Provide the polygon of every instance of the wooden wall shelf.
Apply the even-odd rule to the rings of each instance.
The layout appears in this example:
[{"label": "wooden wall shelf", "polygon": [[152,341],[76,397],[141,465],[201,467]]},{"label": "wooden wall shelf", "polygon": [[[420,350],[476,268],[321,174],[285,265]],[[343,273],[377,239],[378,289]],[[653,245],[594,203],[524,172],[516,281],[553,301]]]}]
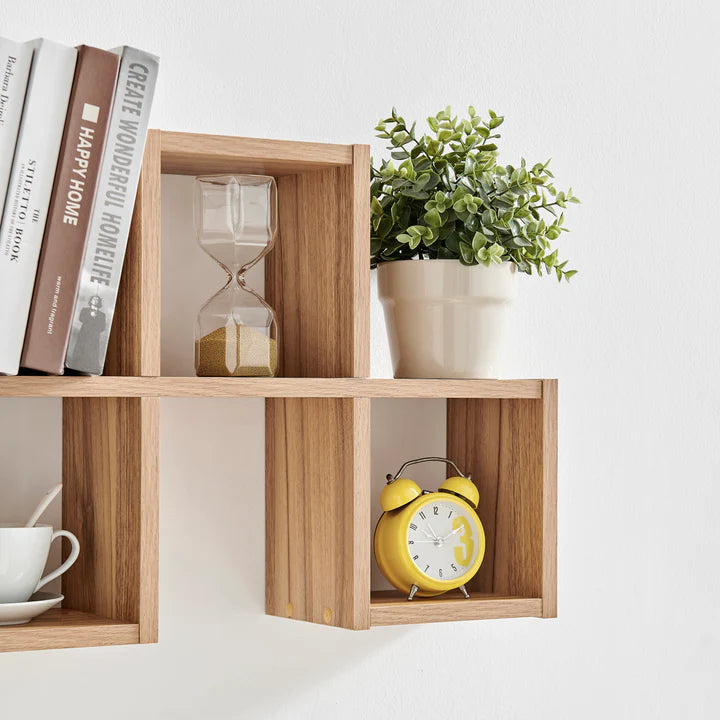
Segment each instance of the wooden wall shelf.
[{"label": "wooden wall shelf", "polygon": [[[333,145],[199,135],[151,130],[148,137],[104,377],[0,377],[0,397],[63,397],[63,526],[78,536],[83,550],[77,563],[63,578],[64,607],[45,614],[26,626],[0,628],[0,651],[157,642],[159,397],[265,397],[266,407],[266,613],[359,630],[381,625],[474,619],[555,615],[556,381],[541,380],[369,380],[369,148],[365,145]],[[269,379],[160,377],[160,174],[259,173],[275,175],[278,185],[280,238],[275,250],[265,259],[265,294],[279,316],[280,377]],[[450,597],[408,603],[392,593],[370,593],[370,504],[370,401],[377,398],[447,398],[447,451],[472,473],[484,501],[480,511],[488,536],[488,558],[470,588],[473,600]]]},{"label": "wooden wall shelf", "polygon": [[486,619],[499,619],[543,616],[543,598],[502,597],[490,594],[484,595],[475,595],[469,600],[457,596],[419,599],[408,602],[406,596],[396,592],[388,592],[381,591],[371,593],[370,618],[371,626],[394,625]]},{"label": "wooden wall shelf", "polygon": [[[447,397],[446,453],[471,475],[481,495],[478,510],[486,532],[486,557],[477,575],[467,585],[472,600],[464,600],[451,593],[432,600],[403,600],[398,594],[372,593],[370,582],[372,530],[380,512],[370,513],[370,397],[271,398],[266,401],[266,609],[269,614],[360,630],[379,625],[475,619],[556,616],[557,380],[540,381],[540,397],[513,396],[513,389],[528,390],[508,380],[504,397]],[[435,389],[455,387],[455,381],[416,381]]]},{"label": "wooden wall shelf", "polygon": [[60,377],[20,376],[16,377],[0,377],[0,397],[140,397],[144,396],[167,397],[370,397],[428,398],[542,398],[542,380],[403,380],[356,378],[214,378],[202,377]]},{"label": "wooden wall shelf", "polygon": [[0,628],[2,632],[0,648],[4,651],[18,651],[131,644],[137,644],[139,640],[139,625],[100,617],[89,613],[63,608],[57,608],[47,612],[29,624],[10,628]]}]

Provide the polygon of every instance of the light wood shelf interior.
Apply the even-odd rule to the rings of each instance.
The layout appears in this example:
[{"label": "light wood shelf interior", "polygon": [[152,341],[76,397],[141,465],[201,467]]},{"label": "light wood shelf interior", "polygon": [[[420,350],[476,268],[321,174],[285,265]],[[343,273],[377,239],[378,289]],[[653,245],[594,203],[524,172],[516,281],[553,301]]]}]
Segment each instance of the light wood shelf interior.
[{"label": "light wood shelf interior", "polygon": [[406,596],[394,591],[376,591],[371,594],[370,616],[371,626],[398,625],[424,623],[487,619],[503,619],[525,617],[543,617],[543,605],[542,598],[531,598],[504,596],[489,594],[473,594],[470,599],[452,595],[435,598],[417,598],[408,603]]},{"label": "light wood shelf interior", "polygon": [[357,378],[235,378],[181,377],[65,377],[19,376],[15,377],[0,377],[0,397],[280,397],[385,397],[412,398],[538,398],[542,397],[542,380],[404,380]]},{"label": "light wood shelf interior", "polygon": [[[158,581],[159,405],[161,397],[266,397],[266,613],[357,630],[379,625],[530,616],[552,617],[555,613],[556,382],[545,380],[369,380],[369,147],[364,145],[335,145],[222,137],[153,130],[149,133],[104,377],[0,377],[0,397],[63,397],[63,526],[79,536],[83,552],[63,581],[64,607],[47,613],[26,626],[0,628],[0,651],[156,642],[158,637]],[[280,377],[268,379],[161,377],[160,173],[193,175],[211,173],[259,173],[275,175],[278,181],[280,240],[265,262],[265,295],[279,316]],[[408,603],[392,593],[371,593],[369,536],[375,520],[370,510],[370,398],[445,398],[448,402],[448,453],[471,469],[489,505],[480,509],[487,530],[490,525],[493,570],[477,576],[470,601],[448,596]]]},{"label": "light wood shelf interior", "polygon": [[17,651],[37,650],[130,644],[139,643],[139,625],[105,618],[90,613],[64,608],[56,608],[45,613],[27,625],[4,628],[0,628],[3,634],[0,646],[0,650],[8,652]]}]

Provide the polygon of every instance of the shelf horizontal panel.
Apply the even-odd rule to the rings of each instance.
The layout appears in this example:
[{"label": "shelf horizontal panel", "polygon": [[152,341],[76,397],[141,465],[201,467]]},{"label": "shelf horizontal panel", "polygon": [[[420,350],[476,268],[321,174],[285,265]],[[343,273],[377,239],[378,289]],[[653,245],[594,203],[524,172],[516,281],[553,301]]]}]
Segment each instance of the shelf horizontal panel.
[{"label": "shelf horizontal panel", "polygon": [[542,617],[542,598],[505,597],[494,595],[472,595],[470,599],[463,598],[460,594],[456,597],[446,595],[436,598],[416,598],[411,601],[396,591],[372,592],[371,599],[371,626],[377,626],[487,619],[499,619],[523,617]]},{"label": "shelf horizontal panel", "polygon": [[161,173],[190,175],[227,173],[240,174],[246,173],[278,176],[291,175],[336,166],[351,165],[353,160],[353,147],[349,145],[273,140],[188,133],[161,131]]},{"label": "shelf horizontal panel", "polygon": [[0,627],[0,652],[39,650],[48,649],[135,644],[139,642],[139,628],[138,624],[120,622],[100,617],[92,614],[64,608],[52,609],[26,625]]},{"label": "shelf horizontal panel", "polygon": [[18,376],[14,377],[0,377],[0,397],[137,397],[141,396],[174,397],[356,397],[421,398],[526,398],[537,399],[542,397],[542,380],[430,380],[346,378],[225,378],[171,377],[82,377]]}]

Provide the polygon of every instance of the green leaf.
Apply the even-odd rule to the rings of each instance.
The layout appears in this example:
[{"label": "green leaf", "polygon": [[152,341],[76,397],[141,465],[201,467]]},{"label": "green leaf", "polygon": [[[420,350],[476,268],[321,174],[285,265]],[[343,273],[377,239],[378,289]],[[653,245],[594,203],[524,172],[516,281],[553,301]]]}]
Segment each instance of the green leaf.
[{"label": "green leaf", "polygon": [[477,253],[478,251],[486,245],[487,239],[483,234],[479,232],[475,232],[473,237],[472,246],[473,251]]},{"label": "green leaf", "polygon": [[371,211],[373,215],[383,215],[383,209],[376,197],[371,198]]},{"label": "green leaf", "polygon": [[430,196],[428,192],[409,189],[402,189],[399,194],[404,197],[421,200],[427,200]]},{"label": "green leaf", "polygon": [[465,264],[469,265],[474,264],[475,256],[473,252],[472,247],[466,243],[461,241],[459,244],[461,257]]},{"label": "green leaf", "polygon": [[442,226],[442,220],[440,214],[437,209],[432,209],[424,215],[425,222],[431,227],[438,228]]},{"label": "green leaf", "polygon": [[459,239],[456,234],[449,234],[445,239],[445,245],[456,257],[460,254]]}]

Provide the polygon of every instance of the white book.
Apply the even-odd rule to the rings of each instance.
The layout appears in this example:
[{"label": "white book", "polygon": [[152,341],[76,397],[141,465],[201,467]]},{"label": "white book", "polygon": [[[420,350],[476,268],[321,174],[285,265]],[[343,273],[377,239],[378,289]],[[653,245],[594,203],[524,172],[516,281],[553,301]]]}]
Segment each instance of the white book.
[{"label": "white book", "polygon": [[0,37],[0,219],[2,215],[5,200],[26,92],[33,53],[32,42],[19,43]]},{"label": "white book", "polygon": [[120,67],[104,153],[99,170],[95,202],[92,210],[76,299],[65,366],[72,370],[92,375],[102,374],[137,191],[159,63],[158,57],[128,46],[112,51],[121,55]]},{"label": "white book", "polygon": [[0,229],[0,374],[15,375],[18,371],[39,256],[74,74],[77,53],[76,49],[43,39],[32,41],[34,53]]}]

